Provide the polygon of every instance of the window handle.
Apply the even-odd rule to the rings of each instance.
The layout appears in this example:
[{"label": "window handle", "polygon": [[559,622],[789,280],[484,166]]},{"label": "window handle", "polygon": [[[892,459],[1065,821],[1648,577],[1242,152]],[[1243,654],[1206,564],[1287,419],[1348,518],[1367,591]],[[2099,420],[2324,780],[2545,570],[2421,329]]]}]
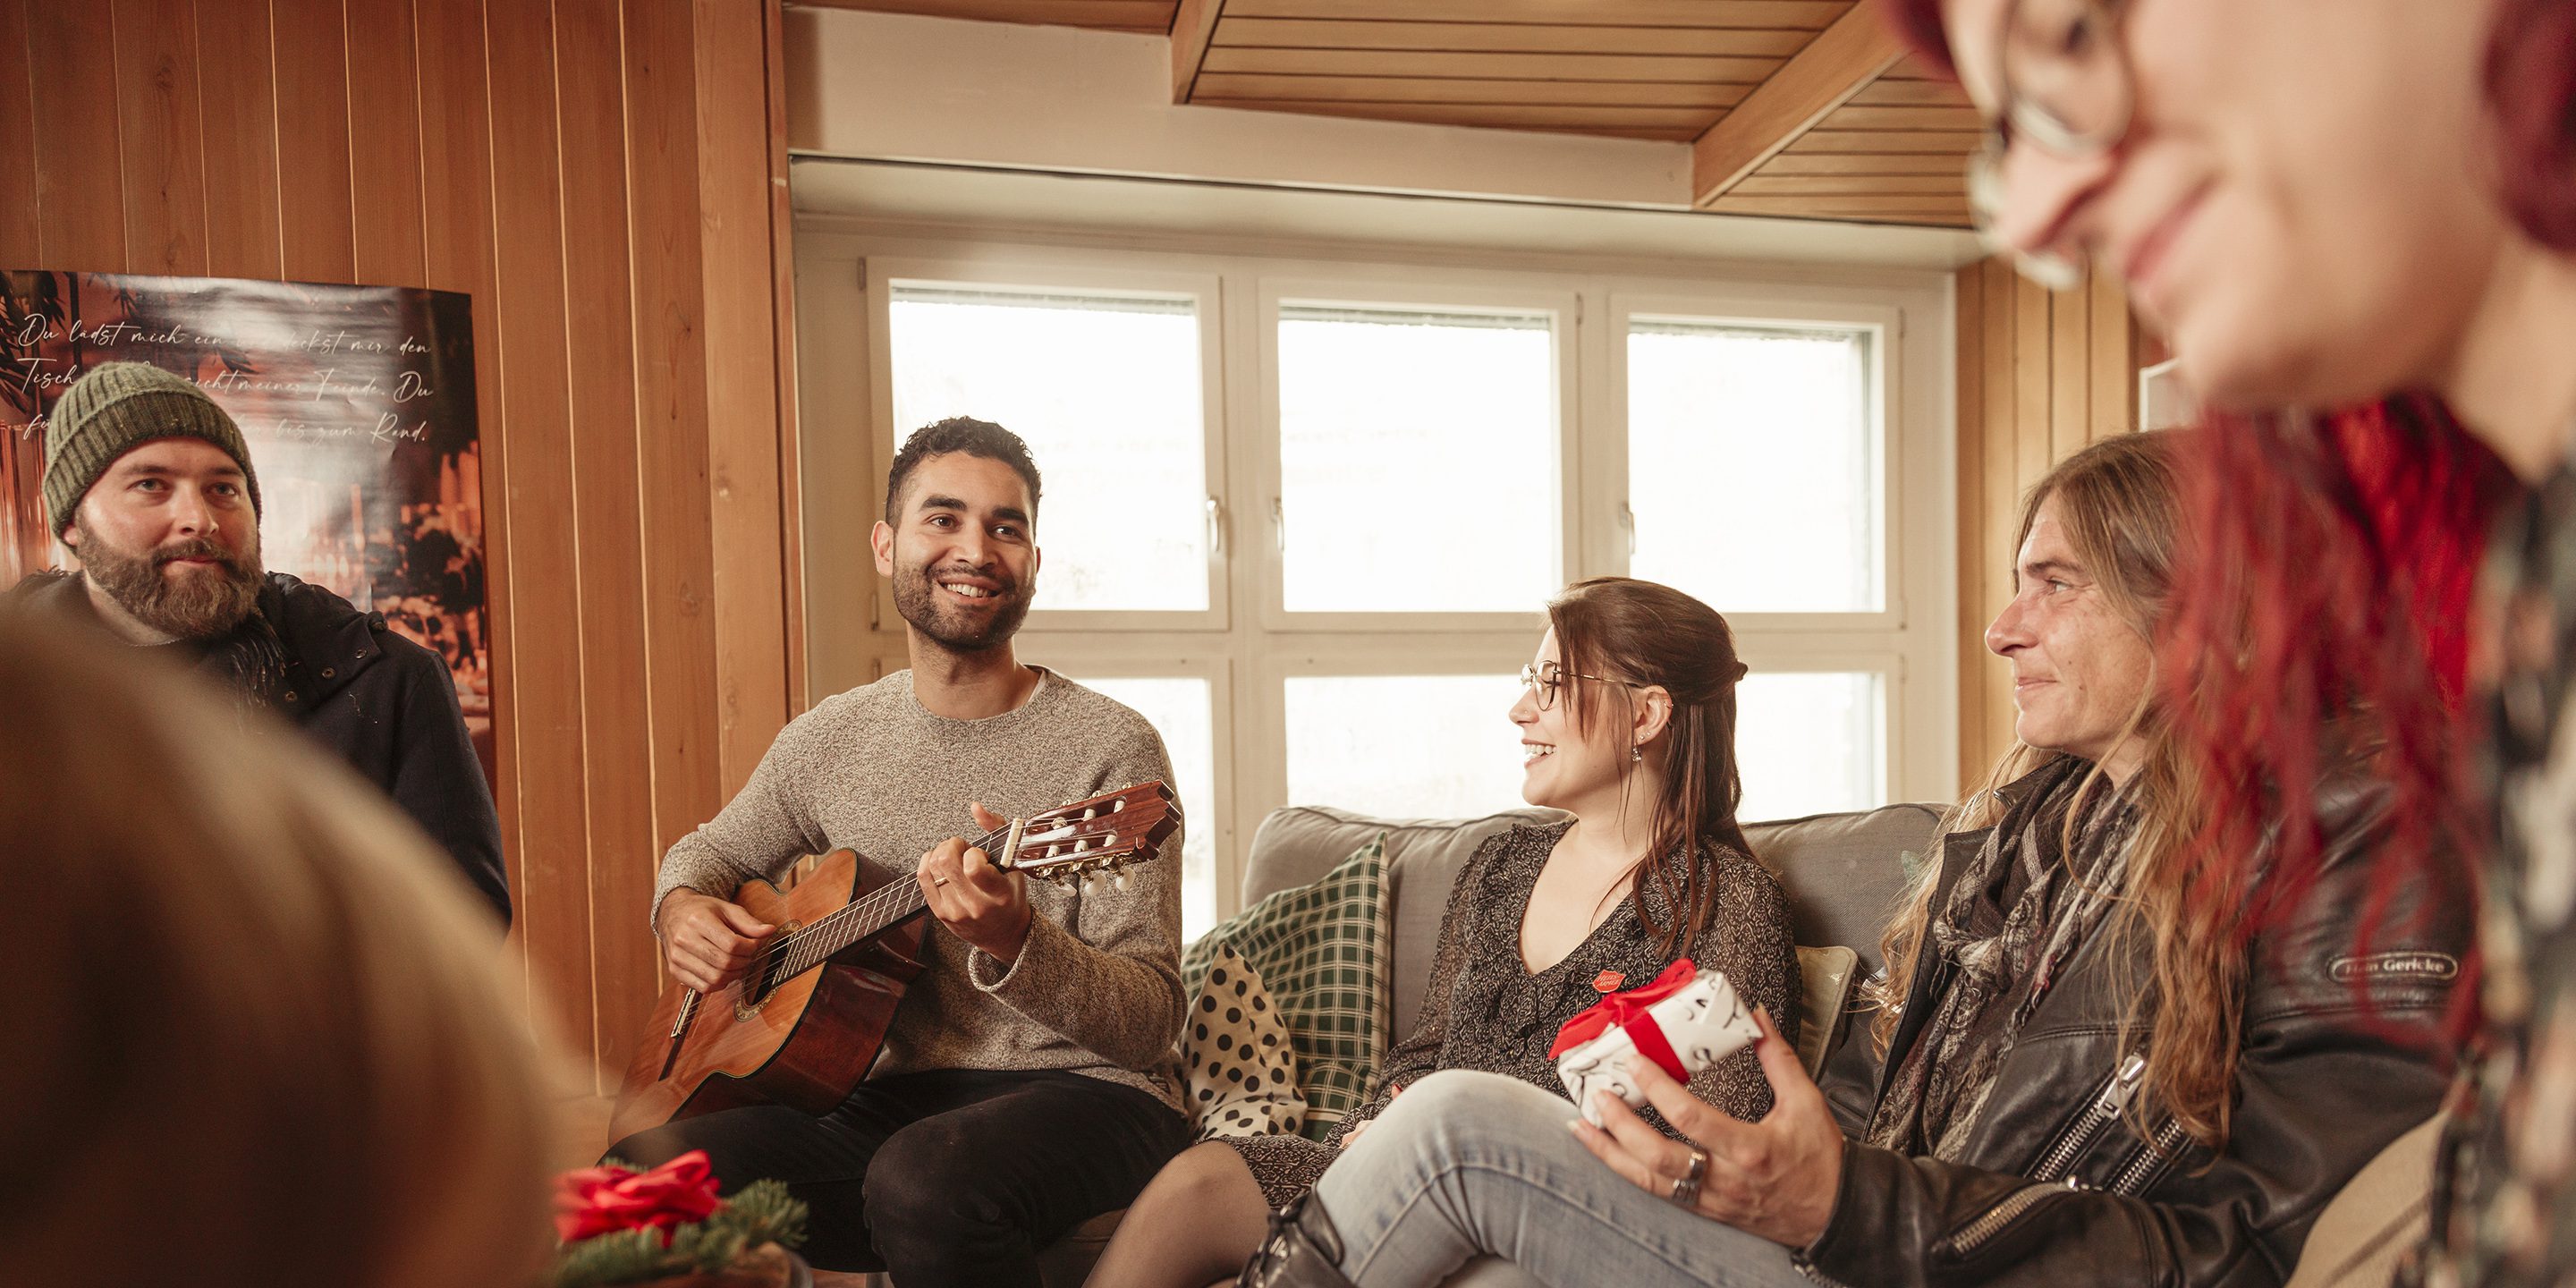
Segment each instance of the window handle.
[{"label": "window handle", "polygon": [[1629,501],[1622,500],[1619,509],[1622,526],[1625,532],[1628,555],[1633,558],[1637,550],[1637,531],[1635,515]]},{"label": "window handle", "polygon": [[1280,497],[1274,496],[1272,505],[1274,525],[1278,550],[1283,554],[1288,546],[1284,515],[1284,504]]},{"label": "window handle", "polygon": [[1220,500],[1212,495],[1206,498],[1205,505],[1211,556],[1222,558],[1225,553],[1225,521],[1224,509]]}]

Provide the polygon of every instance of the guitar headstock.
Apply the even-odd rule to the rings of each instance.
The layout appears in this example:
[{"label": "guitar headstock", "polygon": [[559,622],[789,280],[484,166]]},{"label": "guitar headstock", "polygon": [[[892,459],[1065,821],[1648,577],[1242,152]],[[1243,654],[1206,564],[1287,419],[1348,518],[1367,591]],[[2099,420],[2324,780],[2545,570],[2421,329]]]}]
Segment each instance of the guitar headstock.
[{"label": "guitar headstock", "polygon": [[1016,857],[1008,866],[1040,880],[1084,879],[1157,858],[1159,847],[1178,827],[1180,809],[1168,787],[1158,781],[1127,787],[1041,812],[1025,820]]}]

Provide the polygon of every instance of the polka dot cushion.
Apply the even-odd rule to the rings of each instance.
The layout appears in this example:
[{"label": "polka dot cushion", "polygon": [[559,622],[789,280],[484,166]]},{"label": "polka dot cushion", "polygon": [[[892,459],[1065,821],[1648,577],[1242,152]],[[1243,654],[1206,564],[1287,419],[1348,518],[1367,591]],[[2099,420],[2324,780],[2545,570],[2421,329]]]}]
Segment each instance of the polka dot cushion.
[{"label": "polka dot cushion", "polygon": [[1230,946],[1217,947],[1200,991],[1192,1000],[1181,1040],[1186,1099],[1201,1139],[1295,1133],[1302,1125],[1306,1104],[1296,1085],[1294,1048],[1289,1032],[1257,972]]}]

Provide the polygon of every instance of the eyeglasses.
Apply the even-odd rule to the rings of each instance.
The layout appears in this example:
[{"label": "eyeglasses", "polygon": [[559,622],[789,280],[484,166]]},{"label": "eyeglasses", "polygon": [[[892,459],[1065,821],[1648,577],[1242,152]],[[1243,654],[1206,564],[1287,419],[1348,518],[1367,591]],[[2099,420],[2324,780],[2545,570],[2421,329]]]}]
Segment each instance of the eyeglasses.
[{"label": "eyeglasses", "polygon": [[1553,666],[1543,669],[1534,663],[1523,667],[1520,674],[1523,684],[1535,692],[1538,709],[1543,711],[1551,708],[1564,681],[1577,679],[1616,684],[1638,689],[1653,687],[1652,685],[1622,680],[1611,677],[1565,672]]},{"label": "eyeglasses", "polygon": [[[1967,192],[1978,232],[1997,250],[2003,250],[1995,230],[2006,195],[2004,168],[2011,148],[2021,139],[2068,159],[2098,156],[2119,145],[2131,127],[2135,102],[2134,72],[2119,27],[2125,0],[2010,0],[1998,29],[1993,60],[2001,102],[1967,168]],[[2055,290],[2070,289],[2081,282],[2082,266],[2057,254],[2013,253],[2023,274]]]}]

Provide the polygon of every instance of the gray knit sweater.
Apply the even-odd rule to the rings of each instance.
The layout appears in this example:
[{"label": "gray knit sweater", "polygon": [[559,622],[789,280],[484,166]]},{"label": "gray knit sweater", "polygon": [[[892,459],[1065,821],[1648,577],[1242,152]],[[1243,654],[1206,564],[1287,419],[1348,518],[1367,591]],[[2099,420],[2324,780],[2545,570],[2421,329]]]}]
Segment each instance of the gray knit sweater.
[{"label": "gray knit sweater", "polygon": [[[712,820],[675,844],[661,863],[653,909],[677,886],[726,897],[747,880],[775,875],[800,856],[849,847],[879,871],[909,882],[921,855],[949,837],[980,835],[967,810],[971,800],[1007,817],[1023,817],[1068,801],[1171,775],[1164,744],[1147,720],[1110,698],[1039,668],[1040,684],[1020,709],[978,721],[940,718],[919,705],[908,670],[825,700],[783,730],[742,791]],[[900,1006],[872,1077],[934,1069],[1067,1070],[1142,1089],[1180,1107],[1169,1061],[1187,1005],[1178,976],[1181,835],[1177,831],[1162,845],[1163,860],[1129,867],[1129,889],[1084,895],[1077,883],[1030,882],[1033,922],[1017,961],[1008,967],[929,921],[924,965]]]}]

